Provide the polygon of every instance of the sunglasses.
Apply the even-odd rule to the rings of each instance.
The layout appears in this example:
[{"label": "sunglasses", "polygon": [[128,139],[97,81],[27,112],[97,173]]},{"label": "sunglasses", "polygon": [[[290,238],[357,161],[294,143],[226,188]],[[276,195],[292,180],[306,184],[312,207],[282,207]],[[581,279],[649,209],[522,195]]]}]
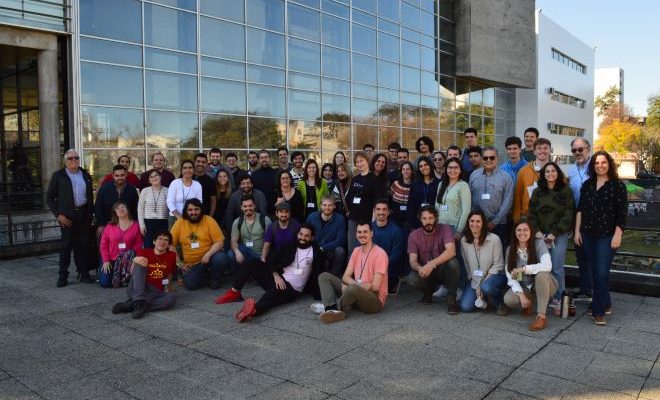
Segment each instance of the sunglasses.
[{"label": "sunglasses", "polygon": [[496,158],[496,156],[484,156],[483,159],[485,161],[494,161]]},{"label": "sunglasses", "polygon": [[441,161],[445,161],[441,158],[435,158],[432,160],[436,162]]},{"label": "sunglasses", "polygon": [[585,148],[581,147],[579,148],[572,148],[571,151],[573,154],[577,153],[581,153],[583,152]]},{"label": "sunglasses", "polygon": [[66,160],[71,161],[76,160],[80,160],[80,157],[76,156],[77,157],[67,157]]}]

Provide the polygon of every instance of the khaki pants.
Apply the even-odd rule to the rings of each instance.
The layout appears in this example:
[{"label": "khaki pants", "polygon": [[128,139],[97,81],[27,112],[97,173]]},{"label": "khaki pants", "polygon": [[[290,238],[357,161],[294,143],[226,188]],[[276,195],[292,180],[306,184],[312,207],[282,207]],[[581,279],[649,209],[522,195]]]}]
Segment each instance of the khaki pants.
[{"label": "khaki pants", "polygon": [[[545,314],[551,296],[556,292],[558,284],[556,279],[548,272],[540,272],[535,275],[535,281],[532,290],[536,295],[537,313]],[[504,297],[504,302],[506,306],[512,309],[520,308],[520,297],[509,288]],[[524,291],[529,294],[531,292],[522,284]]]},{"label": "khaki pants", "polygon": [[[318,278],[319,285],[322,301],[325,307],[337,304],[338,308],[345,311],[352,306],[366,313],[376,313],[381,311],[383,307],[376,293],[366,290],[356,283],[351,284],[347,286],[342,284],[341,279],[330,273],[324,272]],[[339,301],[336,299],[340,296]]]}]

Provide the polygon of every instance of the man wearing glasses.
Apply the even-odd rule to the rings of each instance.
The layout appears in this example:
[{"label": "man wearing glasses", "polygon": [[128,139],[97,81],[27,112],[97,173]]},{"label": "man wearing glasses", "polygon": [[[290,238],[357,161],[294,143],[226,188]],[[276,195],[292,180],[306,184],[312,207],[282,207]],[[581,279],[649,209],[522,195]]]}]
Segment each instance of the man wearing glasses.
[{"label": "man wearing glasses", "polygon": [[53,173],[47,192],[47,203],[51,211],[57,219],[61,228],[61,239],[59,259],[59,277],[57,281],[57,287],[65,287],[68,283],[68,271],[71,259],[71,251],[73,250],[75,263],[80,277],[80,281],[86,283],[93,283],[89,273],[90,266],[89,251],[93,208],[92,179],[88,172],[80,167],[80,157],[76,150],[70,149],[65,153],[64,158],[65,167]]},{"label": "man wearing glasses", "polygon": [[[576,163],[568,168],[568,173],[569,183],[576,205],[579,204],[581,187],[586,180],[589,179],[588,172],[588,167],[590,160],[590,153],[591,149],[589,141],[583,138],[576,138],[571,143],[571,150],[575,159]],[[579,269],[580,281],[580,290],[574,297],[576,301],[585,301],[590,302],[592,297],[592,285],[591,272],[585,258],[583,247],[576,245],[576,256]]]}]

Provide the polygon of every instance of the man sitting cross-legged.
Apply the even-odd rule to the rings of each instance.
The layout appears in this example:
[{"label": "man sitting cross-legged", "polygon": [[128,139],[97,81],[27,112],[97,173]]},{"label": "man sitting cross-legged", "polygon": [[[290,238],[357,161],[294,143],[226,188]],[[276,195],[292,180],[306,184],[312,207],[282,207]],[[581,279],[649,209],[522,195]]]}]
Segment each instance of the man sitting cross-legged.
[{"label": "man sitting cross-legged", "polygon": [[325,272],[319,276],[318,281],[322,301],[326,311],[320,315],[320,320],[325,323],[339,322],[345,318],[345,311],[352,306],[366,313],[377,313],[383,309],[388,293],[388,255],[384,250],[373,243],[373,233],[371,225],[367,220],[357,224],[356,237],[360,245],[354,249],[342,279],[337,277],[330,273]]},{"label": "man sitting cross-legged", "polygon": [[132,318],[141,318],[146,311],[156,311],[165,310],[173,307],[176,301],[173,286],[173,277],[176,270],[176,253],[167,250],[173,238],[168,231],[164,230],[156,233],[154,248],[146,248],[139,250],[138,254],[133,260],[131,280],[127,288],[128,300],[115,304],[112,310],[113,314],[132,312]]}]

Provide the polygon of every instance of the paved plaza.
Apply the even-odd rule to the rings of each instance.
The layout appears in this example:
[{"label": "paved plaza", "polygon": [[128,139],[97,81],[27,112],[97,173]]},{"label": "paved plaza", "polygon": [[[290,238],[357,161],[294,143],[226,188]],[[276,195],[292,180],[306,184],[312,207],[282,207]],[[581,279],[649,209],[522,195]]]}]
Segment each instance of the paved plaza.
[{"label": "paved plaza", "polygon": [[[324,326],[309,309],[311,298],[305,297],[242,325],[232,319],[240,304],[216,305],[212,299],[228,287],[228,283],[219,291],[204,289],[193,293],[179,288],[177,306],[171,311],[147,314],[142,320],[110,313],[113,303],[124,300],[124,289],[101,289],[97,285],[81,284],[70,278],[68,287],[56,289],[57,255],[49,255],[0,262],[0,399],[220,399],[251,398],[276,399],[549,399],[660,399],[660,299],[613,293],[615,312],[605,327],[596,327],[586,312],[586,304],[578,305],[577,317],[564,320],[549,316],[549,329],[531,334],[526,327],[531,320],[517,314],[499,318],[492,312],[448,316],[444,300],[429,306],[421,305],[418,293],[404,285],[399,296],[389,298],[384,313],[372,316],[350,311],[346,321]],[[260,295],[262,290],[250,284],[244,294]]]}]

